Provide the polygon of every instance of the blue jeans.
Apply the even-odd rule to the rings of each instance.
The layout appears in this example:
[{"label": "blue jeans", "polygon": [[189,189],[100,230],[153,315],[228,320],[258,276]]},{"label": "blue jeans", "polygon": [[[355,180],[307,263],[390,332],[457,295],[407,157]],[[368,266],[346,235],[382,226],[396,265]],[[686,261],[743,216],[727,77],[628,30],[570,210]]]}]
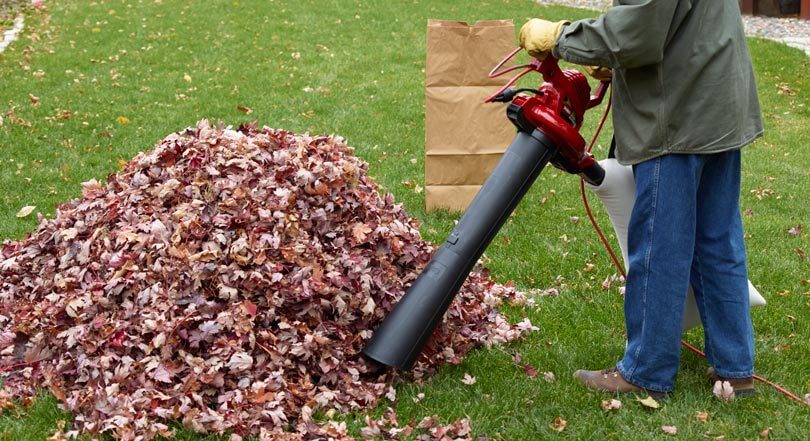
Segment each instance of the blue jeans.
[{"label": "blue jeans", "polygon": [[627,337],[627,347],[623,358],[617,365],[619,372],[630,383],[653,391],[668,392],[672,390],[679,365],[683,314],[688,286],[691,282],[704,329],[706,358],[721,377],[738,378],[753,376],[754,347],[748,295],[746,257],[739,202],[740,186],[740,150],[713,154],[669,154],[634,165],[636,198],[629,225],[628,249],[630,261],[624,303]]}]

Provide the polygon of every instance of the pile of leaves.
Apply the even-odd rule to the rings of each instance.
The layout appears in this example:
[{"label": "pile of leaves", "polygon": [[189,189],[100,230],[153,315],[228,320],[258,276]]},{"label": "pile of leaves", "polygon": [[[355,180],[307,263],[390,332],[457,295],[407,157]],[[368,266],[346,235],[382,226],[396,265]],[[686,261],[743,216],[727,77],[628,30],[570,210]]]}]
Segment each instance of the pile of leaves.
[{"label": "pile of leaves", "polygon": [[[149,152],[139,154],[103,185],[93,180],[83,184],[83,198],[59,206],[54,219],[41,219],[37,230],[22,241],[4,241],[0,255],[0,368],[5,396],[33,396],[40,387],[50,390],[74,415],[74,431],[109,432],[121,439],[149,439],[172,432],[166,423],[174,421],[201,433],[260,434],[262,439],[349,439],[345,426],[327,419],[337,413],[374,406],[382,396],[395,401],[394,372],[377,370],[359,353],[378,325],[427,263],[435,247],[421,239],[417,224],[389,194],[383,196],[367,174],[367,164],[356,157],[341,138],[304,135],[250,125],[233,130],[199,122],[196,127],[168,136]],[[476,345],[508,342],[534,329],[527,319],[513,326],[495,309],[504,298],[519,303],[526,298],[512,288],[497,284],[480,271],[472,273],[417,363],[413,375],[421,378],[443,363],[457,363]],[[429,417],[416,427],[398,427],[391,413],[379,421],[370,421],[363,434],[392,437],[421,428],[447,436],[471,436],[464,421],[442,426]]]}]

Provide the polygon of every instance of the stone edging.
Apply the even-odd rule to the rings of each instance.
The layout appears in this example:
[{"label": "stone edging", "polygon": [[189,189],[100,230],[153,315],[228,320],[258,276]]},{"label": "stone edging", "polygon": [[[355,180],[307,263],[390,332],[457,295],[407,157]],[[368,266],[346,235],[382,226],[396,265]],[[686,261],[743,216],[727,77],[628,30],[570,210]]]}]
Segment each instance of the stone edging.
[{"label": "stone edging", "polygon": [[2,41],[0,41],[0,53],[2,53],[11,43],[17,39],[19,34],[25,26],[24,18],[24,14],[19,14],[14,21],[14,26],[10,29],[3,32],[2,37]]},{"label": "stone edging", "polygon": [[[10,29],[7,30],[2,33],[2,39],[0,39],[0,54],[14,41],[18,38],[20,33],[25,28],[24,13],[19,13],[14,21],[14,26]],[[43,6],[44,0],[31,0],[30,2],[35,8],[39,8]]]}]

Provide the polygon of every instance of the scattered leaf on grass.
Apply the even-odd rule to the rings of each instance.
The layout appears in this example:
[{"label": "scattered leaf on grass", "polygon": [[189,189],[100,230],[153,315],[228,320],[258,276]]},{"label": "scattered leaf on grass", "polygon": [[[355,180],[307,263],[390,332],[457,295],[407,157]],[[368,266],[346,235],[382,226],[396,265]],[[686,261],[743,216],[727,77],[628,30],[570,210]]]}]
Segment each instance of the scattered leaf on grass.
[{"label": "scattered leaf on grass", "polygon": [[472,385],[476,383],[476,378],[468,373],[465,372],[464,375],[463,380],[462,378],[461,382],[467,385]]},{"label": "scattered leaf on grass", "polygon": [[127,117],[121,116],[120,116],[116,118],[116,122],[117,122],[120,124],[129,124],[130,122],[130,121]]},{"label": "scattered leaf on grass", "polygon": [[795,96],[797,93],[791,89],[788,83],[784,82],[779,82],[781,83],[777,83],[777,93],[778,95],[782,95]]},{"label": "scattered leaf on grass", "polygon": [[548,382],[552,382],[556,380],[555,374],[552,372],[544,372],[544,380]]},{"label": "scattered leaf on grass", "polygon": [[72,438],[65,435],[64,430],[66,424],[66,420],[59,420],[57,423],[57,427],[54,433],[50,436],[46,438],[46,441],[67,441]]},{"label": "scattered leaf on grass", "polygon": [[538,369],[533,366],[529,364],[523,364],[523,369],[527,376],[531,378],[535,378],[537,377],[539,373]]},{"label": "scattered leaf on grass", "polygon": [[735,397],[735,393],[733,388],[729,381],[721,381],[719,380],[714,383],[713,390],[713,394],[720,400],[726,402],[733,400]]},{"label": "scattered leaf on grass", "polygon": [[665,432],[665,433],[672,436],[677,435],[677,428],[678,427],[665,425],[660,428]]},{"label": "scattered leaf on grass", "polygon": [[695,419],[701,422],[707,422],[709,416],[707,412],[701,411],[696,411],[695,415]]},{"label": "scattered leaf on grass", "polygon": [[621,401],[616,399],[606,399],[601,402],[601,406],[603,410],[610,411],[617,410],[621,409],[623,405]]},{"label": "scattered leaf on grass", "polygon": [[652,409],[657,409],[661,406],[660,405],[652,396],[646,396],[648,397],[641,399],[643,398],[637,397],[636,400],[643,406]]},{"label": "scattered leaf on grass", "polygon": [[242,112],[248,115],[253,113],[253,109],[249,107],[242,105],[237,105],[237,109]]},{"label": "scattered leaf on grass", "polygon": [[763,430],[759,433],[759,437],[762,439],[769,439],[770,432],[772,429],[772,427],[769,427]]},{"label": "scattered leaf on grass", "polygon": [[19,218],[23,218],[31,214],[36,207],[37,206],[32,206],[28,205],[23,207],[16,213],[16,217]]},{"label": "scattered leaf on grass", "polygon": [[792,236],[796,236],[800,234],[802,230],[802,225],[800,224],[794,227],[791,227],[787,230],[788,234]]},{"label": "scattered leaf on grass", "polygon": [[560,417],[556,417],[549,425],[550,428],[556,432],[562,432],[566,427],[568,423],[566,420]]}]

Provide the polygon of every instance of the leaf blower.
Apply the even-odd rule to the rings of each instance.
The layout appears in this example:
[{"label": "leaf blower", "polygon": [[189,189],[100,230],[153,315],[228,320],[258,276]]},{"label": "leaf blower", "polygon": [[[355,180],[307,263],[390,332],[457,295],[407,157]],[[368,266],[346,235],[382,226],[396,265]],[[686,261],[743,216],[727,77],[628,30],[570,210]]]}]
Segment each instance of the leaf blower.
[{"label": "leaf blower", "polygon": [[[534,60],[530,63],[501,70],[521,49],[516,48],[490,72],[490,78],[523,69],[485,102],[509,102],[507,116],[517,129],[517,134],[499,162],[444,243],[434,254],[426,267],[376,331],[363,353],[377,362],[403,370],[411,368],[473,267],[520,201],[549,162],[567,172],[580,175],[587,183],[599,186],[604,178],[604,170],[587,150],[585,141],[579,132],[586,111],[602,102],[609,83],[601,82],[593,95],[584,74],[575,70],[561,70],[557,59],[550,55],[543,61]],[[528,72],[540,72],[545,82],[537,89],[511,87]]]}]

